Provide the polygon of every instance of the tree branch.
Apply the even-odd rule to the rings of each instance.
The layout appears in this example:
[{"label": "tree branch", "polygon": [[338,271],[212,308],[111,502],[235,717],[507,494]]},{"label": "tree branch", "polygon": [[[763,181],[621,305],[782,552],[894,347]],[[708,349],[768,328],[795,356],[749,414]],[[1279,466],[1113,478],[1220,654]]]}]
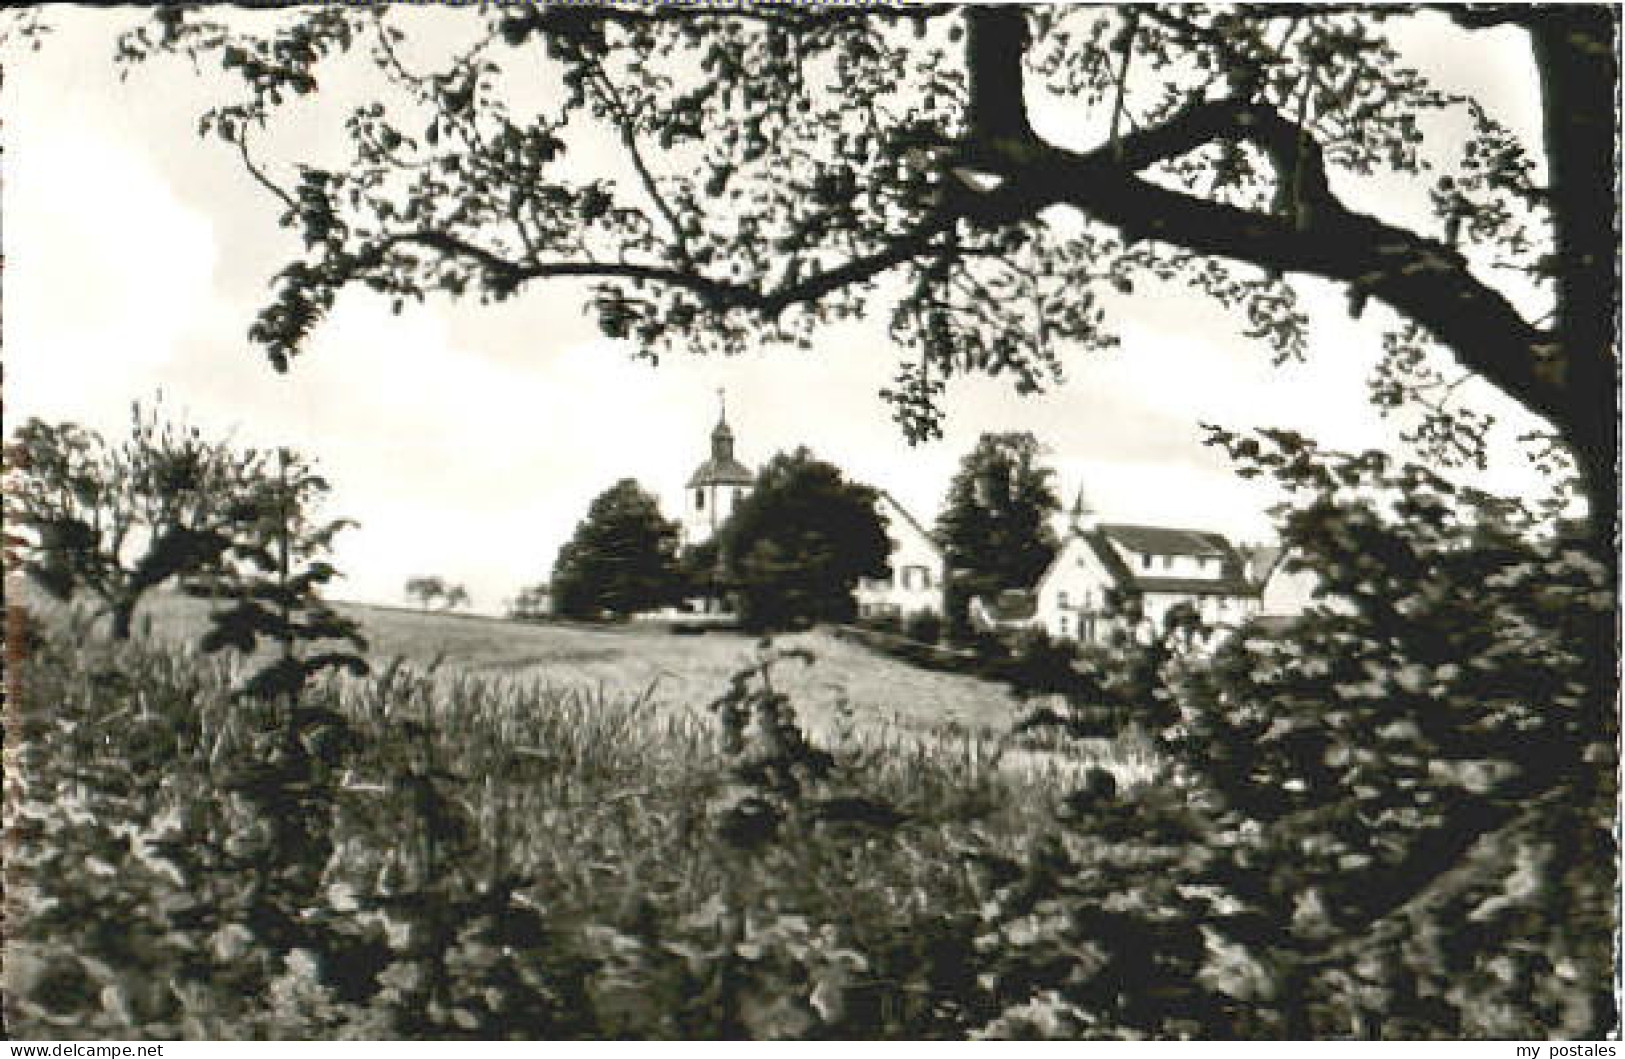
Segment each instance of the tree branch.
[{"label": "tree branch", "polygon": [[670,229],[679,261],[688,269],[693,270],[693,260],[686,234],[676,214],[659,190],[637,141],[632,119],[619,92],[600,63],[592,59],[591,66],[598,86],[620,132],[620,137],[629,154],[633,166],[646,193]]},{"label": "tree branch", "polygon": [[967,62],[969,77],[969,121],[971,138],[987,144],[1031,142],[1033,135],[1026,112],[1023,94],[1022,66],[1028,42],[1026,12],[1019,5],[972,5],[964,15],[967,27]]},{"label": "tree branch", "polygon": [[[1572,395],[1539,369],[1553,336],[1527,323],[1506,297],[1471,274],[1462,255],[1449,246],[1347,209],[1332,192],[1321,147],[1310,132],[1261,101],[1231,99],[1196,103],[1156,126],[1134,131],[1115,143],[1084,154],[1053,147],[1031,135],[1023,144],[977,136],[960,147],[959,157],[1006,178],[1000,192],[1037,210],[1062,202],[1122,231],[1128,239],[1154,238],[1189,250],[1242,261],[1270,271],[1293,271],[1349,283],[1356,291],[1374,296],[1420,324],[1454,351],[1461,363],[1544,417],[1570,428]],[[1220,141],[1249,142],[1269,156],[1279,182],[1293,181],[1297,200],[1291,217],[1238,208],[1156,185],[1138,176],[1140,171]],[[1021,99],[1021,65],[1009,62],[1002,47],[971,47],[974,89],[1005,103]],[[971,100],[972,113],[986,113],[990,104]],[[1014,127],[1007,115],[996,128]]]},{"label": "tree branch", "polygon": [[1566,421],[1566,393],[1535,370],[1538,358],[1532,354],[1551,337],[1529,325],[1502,294],[1471,276],[1461,255],[1446,245],[1344,208],[1326,189],[1323,171],[1308,163],[1303,170],[1304,198],[1295,218],[1270,215],[1210,201],[1152,184],[1099,157],[1056,152],[1055,160],[1031,178],[1046,185],[1055,201],[1071,204],[1095,219],[1119,228],[1129,239],[1150,237],[1193,251],[1239,260],[1272,271],[1292,271],[1341,281],[1380,299],[1418,323],[1453,350],[1459,360],[1535,412],[1561,424]]},{"label": "tree branch", "polygon": [[934,238],[951,228],[960,216],[952,211],[938,211],[906,234],[890,240],[883,248],[769,290],[712,278],[688,269],[658,265],[581,261],[518,262],[447,232],[424,230],[394,234],[383,238],[355,258],[358,272],[382,265],[391,250],[404,245],[418,245],[450,256],[471,259],[492,275],[515,287],[531,280],[572,277],[657,283],[684,289],[696,294],[710,308],[718,310],[743,309],[774,318],[793,305],[813,302],[837,290],[864,281],[931,250]]}]

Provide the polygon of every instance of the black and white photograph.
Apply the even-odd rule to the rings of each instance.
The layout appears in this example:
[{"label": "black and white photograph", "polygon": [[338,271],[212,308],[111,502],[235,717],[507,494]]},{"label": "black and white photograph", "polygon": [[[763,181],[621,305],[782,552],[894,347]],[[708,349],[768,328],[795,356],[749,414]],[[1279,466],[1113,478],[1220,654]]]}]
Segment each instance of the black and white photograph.
[{"label": "black and white photograph", "polygon": [[1609,4],[976,3],[724,0],[268,3],[28,4],[0,11],[0,278],[5,453],[4,1035],[13,1042],[366,1041],[1485,1041],[1501,1056],[1614,1055],[1620,1031],[1619,5]]}]

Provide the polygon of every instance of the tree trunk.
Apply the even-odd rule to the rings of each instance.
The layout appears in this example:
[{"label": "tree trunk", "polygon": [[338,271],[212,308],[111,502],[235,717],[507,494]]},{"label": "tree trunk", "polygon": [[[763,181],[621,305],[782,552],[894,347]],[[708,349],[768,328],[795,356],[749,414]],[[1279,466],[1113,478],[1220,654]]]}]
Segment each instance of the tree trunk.
[{"label": "tree trunk", "polygon": [[133,618],[139,598],[137,595],[132,594],[115,599],[111,608],[111,635],[115,640],[122,641],[130,639],[133,625]]},{"label": "tree trunk", "polygon": [[1619,399],[1616,336],[1619,286],[1615,152],[1617,65],[1613,47],[1617,16],[1613,8],[1554,5],[1534,12],[1527,25],[1541,82],[1549,193],[1554,224],[1557,307],[1553,332],[1560,345],[1561,382],[1569,395],[1562,430],[1580,465],[1590,509],[1591,536],[1603,561],[1617,569],[1617,532],[1619,519],[1618,440]]}]

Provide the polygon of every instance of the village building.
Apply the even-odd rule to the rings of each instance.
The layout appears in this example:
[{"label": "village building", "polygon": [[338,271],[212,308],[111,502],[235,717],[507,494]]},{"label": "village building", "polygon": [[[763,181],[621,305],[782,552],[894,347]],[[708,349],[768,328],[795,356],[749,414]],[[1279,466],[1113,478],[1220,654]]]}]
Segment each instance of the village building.
[{"label": "village building", "polygon": [[1261,613],[1261,583],[1252,577],[1243,555],[1221,534],[1203,529],[1097,522],[1080,494],[1059,552],[1032,590],[973,602],[971,617],[981,626],[995,630],[1041,628],[1053,638],[1088,644],[1105,644],[1114,630],[1123,627],[1122,602],[1137,600],[1141,626],[1159,630],[1169,613],[1179,606],[1189,607],[1209,628],[1230,629]]},{"label": "village building", "polygon": [[886,491],[880,491],[876,507],[884,521],[891,546],[889,579],[861,579],[854,593],[860,617],[905,617],[920,613],[943,614],[947,567],[945,555],[930,533]]},{"label": "village building", "polygon": [[[889,579],[864,579],[854,591],[861,616],[905,616],[923,612],[942,615],[947,560],[929,532],[887,492],[881,490],[876,503],[891,543]],[[735,455],[735,435],[727,421],[725,402],[711,434],[709,456],[698,465],[686,484],[680,525],[683,546],[697,546],[712,539],[749,493],[754,484],[755,474]],[[711,609],[718,601],[691,600],[690,609]]]},{"label": "village building", "polygon": [[687,483],[681,524],[683,545],[699,545],[711,539],[742,501],[754,482],[754,473],[736,458],[734,435],[726,420],[726,408],[724,403],[710,438],[710,455],[697,466]]}]

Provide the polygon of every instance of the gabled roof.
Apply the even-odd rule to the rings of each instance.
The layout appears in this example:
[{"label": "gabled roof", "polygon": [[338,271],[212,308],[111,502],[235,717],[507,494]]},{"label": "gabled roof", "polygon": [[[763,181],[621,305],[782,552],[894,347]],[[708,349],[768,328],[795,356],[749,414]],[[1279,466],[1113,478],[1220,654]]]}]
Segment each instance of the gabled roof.
[{"label": "gabled roof", "polygon": [[[1205,531],[1139,526],[1104,525],[1071,538],[1086,547],[1104,569],[1116,587],[1142,592],[1159,592],[1194,595],[1257,596],[1261,587],[1249,579],[1243,560],[1223,535]],[[1171,577],[1132,568],[1112,544],[1123,539],[1119,530],[1132,530],[1130,536],[1142,542],[1165,539],[1178,542],[1185,549],[1200,547],[1200,551],[1176,551],[1133,548],[1143,554],[1179,554],[1218,558],[1221,564],[1218,576],[1213,578]],[[1037,585],[1041,590],[1069,555],[1069,546],[1064,546]],[[1197,543],[1189,541],[1190,536],[1201,538]]]},{"label": "gabled roof", "polygon": [[904,521],[908,523],[932,548],[940,556],[942,551],[933,534],[923,527],[921,523],[886,490],[882,489],[877,491],[879,498],[900,514]]},{"label": "gabled roof", "polygon": [[1247,576],[1253,583],[1262,586],[1273,576],[1286,558],[1286,548],[1276,545],[1241,546],[1238,551],[1244,563]]},{"label": "gabled roof", "polygon": [[1202,530],[1127,524],[1102,524],[1098,525],[1098,532],[1110,537],[1114,542],[1136,552],[1160,555],[1178,555],[1227,558],[1233,557],[1234,549],[1222,534]]}]

